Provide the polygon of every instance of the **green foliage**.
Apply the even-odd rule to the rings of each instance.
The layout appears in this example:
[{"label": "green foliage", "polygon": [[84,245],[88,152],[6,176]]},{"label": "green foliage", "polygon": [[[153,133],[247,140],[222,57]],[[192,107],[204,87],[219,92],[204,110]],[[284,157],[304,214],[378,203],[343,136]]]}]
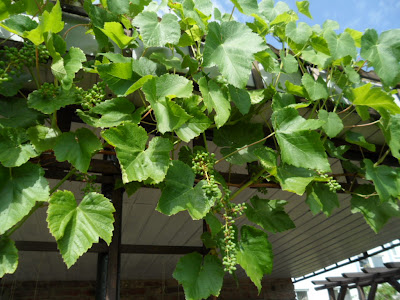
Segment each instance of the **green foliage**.
[{"label": "green foliage", "polygon": [[50,231],[55,238],[62,257],[68,268],[72,266],[81,255],[85,253],[91,246],[101,238],[110,245],[112,236],[114,218],[113,217],[114,208],[110,201],[101,194],[93,193],[88,193],[78,205],[72,192],[68,191],[58,191],[52,195],[49,202],[48,215],[47,220]]},{"label": "green foliage", "polygon": [[[95,174],[88,172],[93,155],[114,152],[121,169],[121,177],[116,185],[125,189],[130,196],[142,187],[162,190],[156,210],[170,216],[186,210],[193,220],[205,219],[210,230],[200,237],[210,249],[210,255],[190,254],[179,260],[174,276],[183,286],[187,299],[200,299],[219,294],[225,272],[235,276],[238,263],[260,290],[263,275],[272,272],[272,247],[264,230],[274,233],[289,230],[296,226],[285,211],[285,200],[269,200],[256,197],[236,202],[247,187],[262,186],[261,192],[266,193],[266,186],[279,184],[282,190],[299,195],[306,193],[305,201],[313,214],[324,213],[329,217],[339,205],[337,192],[351,194],[352,213],[360,212],[374,231],[379,231],[390,218],[399,216],[400,173],[398,168],[386,165],[386,160],[400,159],[400,108],[393,94],[400,81],[399,28],[379,34],[371,28],[364,33],[348,28],[338,33],[339,23],[329,20],[321,26],[299,22],[297,12],[311,18],[308,1],[296,1],[296,13],[284,2],[245,0],[232,0],[233,9],[252,18],[246,25],[233,20],[233,16],[214,9],[211,0],[162,1],[160,5],[149,0],[105,0],[98,5],[86,0],[83,6],[89,17],[84,25],[87,34],[97,42],[99,48],[88,55],[83,48],[67,46],[66,37],[77,32],[73,26],[62,33],[64,23],[60,2],[13,0],[0,2],[0,27],[24,39],[22,45],[9,47],[9,41],[3,41],[0,51],[0,168],[0,274],[13,273],[17,264],[17,251],[9,236],[49,198],[48,224],[68,268],[100,238],[109,243],[112,235],[113,208],[109,200],[97,193]],[[67,161],[74,167],[65,178],[87,182],[80,205],[70,191],[57,192],[58,185],[50,191],[40,164],[50,157],[58,162]],[[232,164],[247,165],[250,180],[231,191]],[[331,164],[342,163],[345,172],[353,173],[356,179],[351,186],[337,182],[338,174],[331,174]],[[68,131],[63,123],[64,114],[71,112],[86,124]],[[373,68],[384,86],[374,85],[362,78],[365,67]],[[375,124],[381,130],[382,139],[369,138],[368,129]],[[358,165],[352,160],[357,149],[367,158]],[[257,89],[246,89],[251,75],[258,78]],[[265,43],[273,38],[282,43],[282,49],[275,49]],[[240,218],[255,223],[261,230],[236,222]],[[160,16],[158,12],[168,7],[170,12]],[[192,145],[204,140],[204,148]],[[218,170],[226,169],[230,172],[221,175]],[[357,187],[359,180],[369,185]]]}]

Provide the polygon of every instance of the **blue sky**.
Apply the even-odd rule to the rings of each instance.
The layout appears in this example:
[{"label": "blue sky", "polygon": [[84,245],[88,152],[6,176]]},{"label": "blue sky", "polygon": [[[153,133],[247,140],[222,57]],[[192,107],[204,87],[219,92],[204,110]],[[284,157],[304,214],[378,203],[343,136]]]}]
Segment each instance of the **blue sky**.
[{"label": "blue sky", "polygon": [[[330,19],[338,22],[341,27],[339,31],[343,31],[347,27],[361,31],[363,31],[368,28],[373,28],[380,32],[396,28],[400,28],[400,0],[309,0],[310,4],[310,11],[313,17],[313,20],[301,15],[299,19],[311,25],[318,24],[322,24],[325,20]],[[233,5],[229,0],[212,0],[215,5],[225,12],[231,13]],[[296,10],[295,0],[285,0],[289,7]],[[240,22],[245,20],[241,17],[237,17]]]}]

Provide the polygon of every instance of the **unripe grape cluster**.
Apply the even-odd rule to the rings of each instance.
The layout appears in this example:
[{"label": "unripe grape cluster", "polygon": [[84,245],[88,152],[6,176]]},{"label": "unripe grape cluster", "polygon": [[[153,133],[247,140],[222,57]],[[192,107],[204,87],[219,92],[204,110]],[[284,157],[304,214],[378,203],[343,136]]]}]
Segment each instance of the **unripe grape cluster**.
[{"label": "unripe grape cluster", "polygon": [[104,101],[106,97],[106,85],[104,81],[101,81],[95,84],[94,84],[92,88],[86,91],[81,88],[77,88],[79,93],[81,94],[82,100],[82,108],[88,110],[100,103]]},{"label": "unripe grape cluster", "polygon": [[201,176],[205,176],[207,174],[213,174],[214,170],[214,166],[216,161],[214,153],[209,153],[205,151],[197,151],[193,154],[192,161],[192,169],[194,173]]},{"label": "unripe grape cluster", "polygon": [[[230,208],[226,208],[225,212],[223,217],[225,221],[224,234],[224,240],[225,254],[223,258],[224,271],[226,271],[231,275],[236,269],[237,260],[236,257],[236,253],[235,234],[233,226],[235,222],[235,218],[236,218],[243,214],[246,207],[244,203],[240,203],[235,205],[229,209]],[[227,206],[227,202],[225,202]]]},{"label": "unripe grape cluster", "polygon": [[51,83],[46,82],[42,84],[42,85],[38,91],[44,96],[42,97],[50,98],[58,96],[59,90],[55,85]]},{"label": "unripe grape cluster", "polygon": [[[11,81],[14,76],[20,76],[23,70],[24,65],[29,68],[36,64],[36,49],[34,45],[30,43],[26,43],[20,48],[10,47],[6,46],[2,49],[0,49],[0,82],[4,82]],[[46,63],[49,58],[49,53],[44,45],[38,45],[38,57],[39,63]]]},{"label": "unripe grape cluster", "polygon": [[341,185],[337,182],[338,181],[331,176],[326,175],[328,174],[320,174],[320,177],[325,179],[329,181],[326,182],[326,185],[329,187],[330,191],[334,192],[338,190],[342,189]]}]

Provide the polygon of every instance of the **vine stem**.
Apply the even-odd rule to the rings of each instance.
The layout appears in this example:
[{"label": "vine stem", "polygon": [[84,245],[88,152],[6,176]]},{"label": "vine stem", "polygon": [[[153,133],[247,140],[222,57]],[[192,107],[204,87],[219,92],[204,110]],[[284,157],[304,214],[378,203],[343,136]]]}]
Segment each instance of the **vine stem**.
[{"label": "vine stem", "polygon": [[349,105],[347,108],[337,113],[338,115],[343,113],[347,111],[353,107],[353,105]]},{"label": "vine stem", "polygon": [[41,81],[40,71],[39,64],[39,51],[38,46],[35,47],[36,59],[36,68],[38,79],[37,77],[38,81],[38,86],[40,89]]},{"label": "vine stem", "polygon": [[265,172],[265,170],[263,169],[254,176],[246,183],[239,188],[229,199],[229,201],[231,201],[236,197],[244,190],[258,180],[262,174],[263,175]]},{"label": "vine stem", "polygon": [[222,158],[216,161],[215,165],[219,163],[229,157],[242,150],[257,144],[266,140],[271,137],[275,135],[275,132],[272,133],[262,139],[236,150]]},{"label": "vine stem", "polygon": [[50,191],[50,195],[52,195],[63,183],[67,180],[77,171],[76,168],[72,168],[67,175],[54,186]]},{"label": "vine stem", "polygon": [[88,26],[88,24],[77,24],[71,27],[67,30],[66,31],[63,36],[63,39],[65,39],[68,34],[72,29],[82,26]]},{"label": "vine stem", "polygon": [[381,164],[389,153],[390,153],[390,147],[384,154],[374,165],[375,167]]},{"label": "vine stem", "polygon": [[370,126],[372,125],[380,122],[380,120],[376,120],[376,121],[369,123],[357,125],[345,126],[344,127],[344,128],[348,128],[363,127]]},{"label": "vine stem", "polygon": [[230,15],[229,20],[230,22],[233,16],[233,14],[235,10],[235,6],[234,5]]}]

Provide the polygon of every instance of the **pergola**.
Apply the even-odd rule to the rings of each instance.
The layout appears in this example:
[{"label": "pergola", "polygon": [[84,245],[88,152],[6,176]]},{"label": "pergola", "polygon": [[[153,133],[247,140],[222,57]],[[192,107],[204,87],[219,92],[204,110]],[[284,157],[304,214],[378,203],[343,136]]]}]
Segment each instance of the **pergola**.
[{"label": "pergola", "polygon": [[[374,300],[376,295],[378,284],[388,283],[400,293],[400,285],[398,281],[400,278],[400,263],[390,262],[392,263],[384,263],[385,267],[369,268],[362,268],[363,272],[349,273],[343,273],[341,277],[326,277],[326,280],[320,280],[312,281],[314,285],[319,285],[315,290],[328,290],[330,300],[336,300],[336,297],[333,289],[336,287],[340,287],[340,291],[337,300],[343,300],[344,300],[347,290],[356,288],[357,289],[360,300]],[[366,297],[364,289],[366,287],[370,287],[367,299]]]}]

